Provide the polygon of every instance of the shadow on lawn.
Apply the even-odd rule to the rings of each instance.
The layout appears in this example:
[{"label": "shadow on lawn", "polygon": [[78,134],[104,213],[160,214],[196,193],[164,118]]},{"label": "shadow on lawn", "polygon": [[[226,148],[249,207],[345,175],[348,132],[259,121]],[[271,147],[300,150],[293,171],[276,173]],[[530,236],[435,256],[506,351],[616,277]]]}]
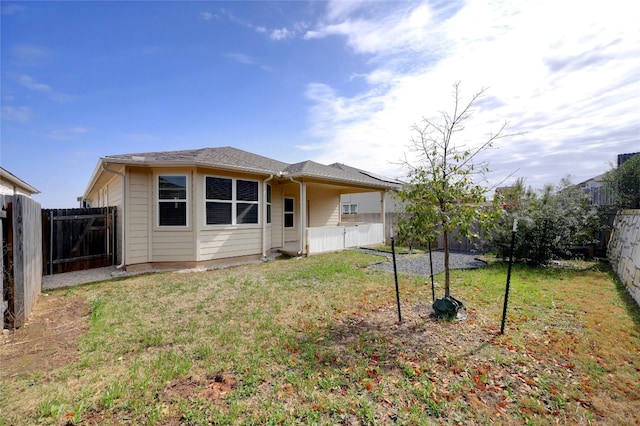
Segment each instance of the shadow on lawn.
[{"label": "shadow on lawn", "polygon": [[636,326],[640,327],[640,307],[636,301],[634,300],[625,284],[621,281],[611,266],[603,262],[603,264],[606,269],[607,273],[611,279],[615,284],[616,290],[628,314],[632,319],[636,325]]},{"label": "shadow on lawn", "polygon": [[359,315],[353,314],[343,319],[336,318],[334,323],[327,329],[319,331],[323,337],[305,335],[298,338],[297,344],[301,351],[301,357],[309,362],[307,366],[343,368],[362,367],[367,366],[390,372],[405,369],[408,364],[434,365],[462,362],[471,357],[484,357],[483,351],[494,344],[498,329],[486,318],[479,316],[475,310],[469,310],[465,321],[448,321],[438,320],[429,316],[433,309],[428,305],[419,303],[403,306],[403,322],[399,324],[395,307],[386,307]]}]

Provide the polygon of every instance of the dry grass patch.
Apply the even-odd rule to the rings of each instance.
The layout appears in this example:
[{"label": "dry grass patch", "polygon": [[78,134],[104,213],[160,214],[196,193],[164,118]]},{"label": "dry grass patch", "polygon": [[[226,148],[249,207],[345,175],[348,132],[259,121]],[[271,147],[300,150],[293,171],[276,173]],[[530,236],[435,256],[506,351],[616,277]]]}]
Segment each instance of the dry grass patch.
[{"label": "dry grass patch", "polygon": [[[498,335],[506,270],[503,264],[495,264],[479,270],[454,272],[452,290],[469,307],[467,321],[442,322],[429,317],[431,290],[425,277],[401,276],[402,323],[398,323],[392,274],[365,267],[381,259],[353,251],[205,272],[140,276],[50,293],[50,297],[83,302],[88,309],[79,317],[91,325],[65,366],[18,372],[1,378],[0,424],[201,424],[484,424],[633,424],[639,421],[640,317],[638,309],[609,273],[592,264],[547,269],[514,267],[506,336]],[[0,356],[6,358],[8,345],[1,346]]]}]

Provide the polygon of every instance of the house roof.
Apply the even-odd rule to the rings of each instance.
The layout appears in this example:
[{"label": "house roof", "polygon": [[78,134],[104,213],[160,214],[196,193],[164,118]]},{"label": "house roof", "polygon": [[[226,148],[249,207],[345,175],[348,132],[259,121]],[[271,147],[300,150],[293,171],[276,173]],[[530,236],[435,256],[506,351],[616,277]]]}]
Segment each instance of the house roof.
[{"label": "house roof", "polygon": [[209,167],[213,166],[237,170],[271,174],[286,168],[289,164],[231,147],[220,147],[218,148],[208,148],[189,150],[154,152],[128,154],[107,156],[102,159],[106,162],[146,165],[200,165]]},{"label": "house roof", "polygon": [[20,188],[23,192],[31,194],[31,195],[40,193],[40,191],[17,177],[5,169],[0,166],[0,180],[4,182],[8,182],[12,187]]},{"label": "house roof", "polygon": [[[402,182],[383,177],[348,166],[336,163],[329,166],[311,161],[290,164],[228,146],[188,150],[140,153],[107,156],[100,159],[102,163],[112,163],[145,166],[183,166],[187,165],[221,169],[266,175],[272,175],[284,178],[313,178],[346,184],[361,185],[386,189],[397,188]],[[89,189],[96,177],[94,173]],[[96,172],[101,168],[99,163]]]}]

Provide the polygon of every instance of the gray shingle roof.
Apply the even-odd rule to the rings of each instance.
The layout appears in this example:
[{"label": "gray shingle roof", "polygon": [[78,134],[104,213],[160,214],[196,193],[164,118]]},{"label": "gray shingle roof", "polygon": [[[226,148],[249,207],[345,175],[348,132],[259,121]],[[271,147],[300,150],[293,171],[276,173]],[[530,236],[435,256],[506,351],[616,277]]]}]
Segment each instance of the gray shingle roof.
[{"label": "gray shingle roof", "polygon": [[153,152],[117,155],[106,156],[102,160],[106,162],[147,165],[193,165],[262,174],[270,174],[296,178],[303,178],[307,177],[352,184],[361,184],[383,188],[396,188],[401,182],[379,176],[345,165],[336,163],[329,166],[310,161],[290,164],[228,146],[222,147],[175,151]]}]

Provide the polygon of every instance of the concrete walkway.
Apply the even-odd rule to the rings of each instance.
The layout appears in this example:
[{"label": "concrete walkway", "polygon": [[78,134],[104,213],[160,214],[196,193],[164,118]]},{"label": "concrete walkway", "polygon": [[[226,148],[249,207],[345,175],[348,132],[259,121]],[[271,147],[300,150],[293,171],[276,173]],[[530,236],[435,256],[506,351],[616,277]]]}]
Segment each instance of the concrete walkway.
[{"label": "concrete walkway", "polygon": [[127,272],[118,270],[116,266],[107,266],[109,267],[97,268],[88,270],[71,272],[51,275],[44,275],[42,278],[42,290],[49,290],[73,286],[83,284],[108,280],[119,277],[128,276]]}]

